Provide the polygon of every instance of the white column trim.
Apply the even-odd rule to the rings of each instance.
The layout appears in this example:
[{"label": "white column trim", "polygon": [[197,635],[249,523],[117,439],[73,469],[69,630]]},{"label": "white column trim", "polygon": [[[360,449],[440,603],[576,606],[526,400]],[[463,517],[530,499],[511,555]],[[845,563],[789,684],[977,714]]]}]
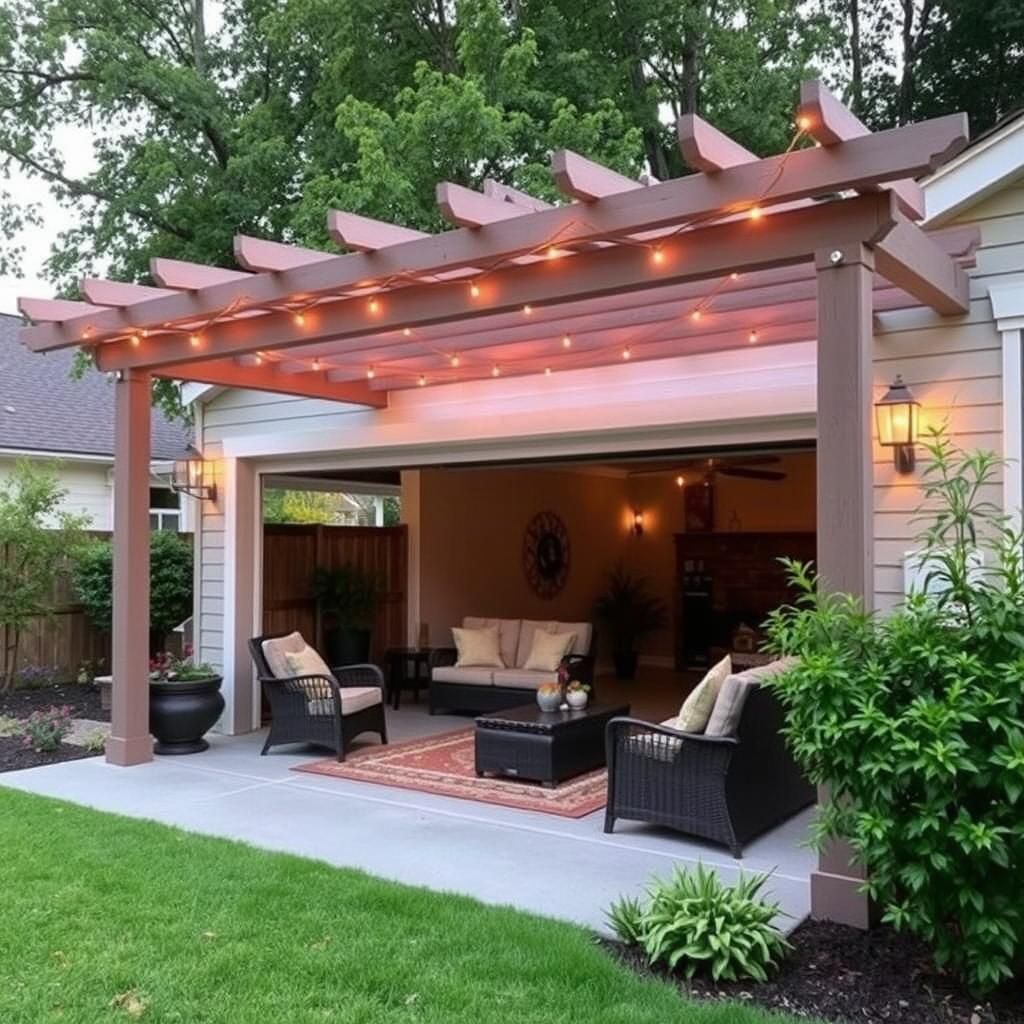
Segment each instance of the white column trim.
[{"label": "white column trim", "polygon": [[1004,471],[1003,498],[1004,511],[1019,523],[1024,500],[1024,355],[1022,351],[1022,333],[1024,329],[1024,276],[1017,276],[989,286],[988,290],[994,318],[1002,339],[1002,430],[1003,456],[1007,463]]}]

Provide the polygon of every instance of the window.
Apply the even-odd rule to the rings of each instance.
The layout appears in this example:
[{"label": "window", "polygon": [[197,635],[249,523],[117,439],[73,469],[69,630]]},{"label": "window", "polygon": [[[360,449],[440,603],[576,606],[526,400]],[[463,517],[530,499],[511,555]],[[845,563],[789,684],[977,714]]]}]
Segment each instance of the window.
[{"label": "window", "polygon": [[179,532],[181,521],[180,495],[168,488],[156,487],[150,487],[150,529]]}]

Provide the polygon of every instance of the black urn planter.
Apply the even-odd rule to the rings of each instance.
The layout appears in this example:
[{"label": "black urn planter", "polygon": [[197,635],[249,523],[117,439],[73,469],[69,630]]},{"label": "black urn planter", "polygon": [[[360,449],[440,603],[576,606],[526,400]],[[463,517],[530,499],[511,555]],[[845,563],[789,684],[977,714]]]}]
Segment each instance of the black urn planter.
[{"label": "black urn planter", "polygon": [[637,671],[638,655],[636,651],[619,651],[613,652],[613,658],[615,669],[616,677],[621,680],[630,680],[634,679]]},{"label": "black urn planter", "polygon": [[150,681],[150,731],[155,739],[154,752],[163,755],[175,755],[196,753],[208,749],[208,742],[202,737],[216,722],[226,705],[221,692],[222,677],[212,676],[205,679],[186,681]]}]

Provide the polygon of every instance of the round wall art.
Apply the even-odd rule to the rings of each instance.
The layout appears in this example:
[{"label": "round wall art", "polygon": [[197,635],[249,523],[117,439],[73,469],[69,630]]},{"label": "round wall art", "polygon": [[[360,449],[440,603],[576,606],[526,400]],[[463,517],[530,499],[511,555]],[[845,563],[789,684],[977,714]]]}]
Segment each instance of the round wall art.
[{"label": "round wall art", "polygon": [[546,599],[554,598],[565,586],[570,564],[570,544],[566,526],[559,516],[551,511],[544,511],[535,515],[528,524],[525,533],[523,547],[523,566],[526,577],[533,591],[539,596]]}]

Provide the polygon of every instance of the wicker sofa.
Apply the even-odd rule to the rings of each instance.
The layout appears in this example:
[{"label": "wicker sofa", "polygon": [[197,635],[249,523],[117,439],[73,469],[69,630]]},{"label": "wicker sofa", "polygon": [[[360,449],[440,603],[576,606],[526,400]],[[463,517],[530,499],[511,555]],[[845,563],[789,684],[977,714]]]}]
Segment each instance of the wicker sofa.
[{"label": "wicker sofa", "polygon": [[528,660],[535,630],[557,633],[575,633],[576,639],[563,662],[572,677],[593,686],[596,640],[592,623],[486,618],[466,616],[461,626],[467,629],[498,627],[500,652],[506,668],[456,666],[457,652],[454,647],[436,650],[431,659],[430,714],[440,709],[480,713],[495,711],[531,702],[538,685],[554,678],[554,672],[529,671],[523,667]]},{"label": "wicker sofa", "polygon": [[815,789],[803,776],[780,734],[784,721],[783,709],[771,688],[760,685],[763,679],[781,670],[781,663],[777,662],[731,676],[732,686],[740,685],[744,695],[734,733],[716,736],[681,732],[668,726],[627,718],[614,718],[607,727],[608,795],[604,831],[612,832],[617,819],[641,821],[668,827],[727,846],[734,857],[741,858],[743,845],[815,801]]}]

